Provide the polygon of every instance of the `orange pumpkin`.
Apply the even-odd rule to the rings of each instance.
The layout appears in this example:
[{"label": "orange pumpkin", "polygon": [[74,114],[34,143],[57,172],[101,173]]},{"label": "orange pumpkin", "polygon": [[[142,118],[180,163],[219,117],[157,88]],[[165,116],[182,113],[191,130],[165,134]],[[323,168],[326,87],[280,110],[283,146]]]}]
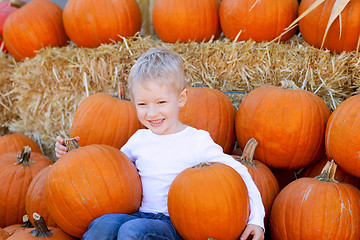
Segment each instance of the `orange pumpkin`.
[{"label": "orange pumpkin", "polygon": [[15,1],[14,7],[15,6],[20,8],[9,16],[6,20],[3,27],[3,38],[7,49],[14,57],[16,59],[20,61],[27,57],[31,57],[35,56],[37,51],[44,47],[65,46],[68,42],[68,38],[65,32],[62,20],[62,9],[55,3],[49,0],[33,0],[29,2],[19,1]]},{"label": "orange pumpkin", "polygon": [[107,93],[101,92],[92,94],[81,102],[76,110],[70,132],[70,138],[80,136],[79,146],[85,146],[91,144],[104,144],[112,146],[119,149],[125,144],[132,134],[142,126],[138,120],[135,106],[133,102],[122,99],[118,99]]},{"label": "orange pumpkin", "polygon": [[77,0],[69,0],[64,7],[63,18],[64,25],[66,32],[72,41],[79,46],[95,48],[103,44],[119,41],[123,38],[120,37],[129,37],[140,31],[142,22],[141,12],[136,0],[103,0],[99,1]]},{"label": "orange pumpkin", "polygon": [[250,208],[247,188],[240,175],[233,168],[221,163],[202,163],[191,168],[187,168],[178,175],[171,184],[168,195],[168,209],[171,220],[179,234],[185,239],[195,240],[212,238],[217,239],[238,239],[247,224]]},{"label": "orange pumpkin", "polygon": [[125,213],[130,214],[136,212],[140,206],[142,190],[140,179],[135,166],[127,156],[117,149],[111,146],[93,144],[70,151],[59,158],[50,169],[45,187],[46,200],[48,205],[48,210],[58,226],[66,232],[73,236],[80,238],[87,229],[90,223],[95,219],[106,213]]},{"label": "orange pumpkin", "polygon": [[326,152],[329,156],[332,159],[346,172],[352,174],[353,176],[360,177],[360,141],[359,143],[360,135],[360,95],[354,95],[341,103],[332,113],[327,124],[325,139]]},{"label": "orange pumpkin", "polygon": [[214,141],[222,147],[225,153],[231,153],[235,144],[235,119],[236,111],[229,98],[225,94],[218,90],[205,87],[192,87],[188,89],[188,99],[185,105],[179,110],[179,118],[182,123],[200,129],[208,131]]},{"label": "orange pumpkin", "polygon": [[55,222],[50,215],[47,208],[47,204],[45,196],[45,185],[47,178],[49,172],[52,165],[46,167],[39,172],[33,179],[30,184],[26,194],[26,212],[29,216],[29,220],[34,226],[33,213],[37,212],[39,214],[43,217],[47,224],[46,226],[57,227]]},{"label": "orange pumpkin", "polygon": [[43,239],[48,240],[46,239],[53,240],[73,240],[77,239],[69,235],[63,231],[61,229],[52,227],[48,228],[45,221],[44,220],[39,214],[35,213],[34,213],[32,217],[34,220],[35,224],[35,228],[31,228],[24,231],[19,231],[15,232],[12,236],[7,239],[12,240],[30,240]]},{"label": "orange pumpkin", "polygon": [[[324,156],[321,160],[314,164],[304,169],[300,172],[299,177],[314,177],[318,176],[321,172],[321,171],[326,164],[327,162],[331,160],[328,156]],[[338,166],[337,169],[334,179],[337,181],[350,184],[360,189],[360,179],[349,174],[342,170],[340,166]]]},{"label": "orange pumpkin", "polygon": [[[280,36],[289,25],[297,18],[298,10],[298,4],[297,0],[222,0],[219,10],[220,21],[222,30],[225,36],[230,39],[240,41],[252,39],[257,42],[266,41],[270,41]],[[280,40],[283,41],[287,40],[295,34],[296,30],[295,28],[281,36]]]},{"label": "orange pumpkin", "polygon": [[282,81],[282,86],[278,87],[270,85],[261,86],[248,93],[241,103],[236,116],[236,135],[240,147],[243,148],[250,138],[255,138],[259,143],[253,157],[270,167],[286,169],[299,169],[310,165],[319,160],[324,155],[324,138],[326,125],[330,112],[325,103],[320,97],[311,92],[299,89],[292,81]]},{"label": "orange pumpkin", "polygon": [[328,162],[319,176],[315,178],[301,178],[294,181],[284,188],[275,199],[271,212],[269,224],[271,236],[273,240],[291,240],[318,239],[336,240],[339,239],[360,239],[360,207],[360,191],[352,185],[337,182],[333,179],[336,171],[336,164]]},{"label": "orange pumpkin", "polygon": [[183,0],[179,1],[165,0],[158,0],[154,3],[152,15],[153,25],[157,35],[163,41],[173,43],[178,42],[187,42],[190,40],[199,42],[204,41],[208,41],[213,37],[218,38],[221,32],[221,31],[218,13],[219,5],[219,0]]},{"label": "orange pumpkin", "polygon": [[28,216],[26,215],[24,215],[23,218],[23,223],[21,224],[13,224],[6,227],[3,229],[11,235],[15,232],[20,231],[26,231],[27,228],[32,228],[34,227],[29,220]]},{"label": "orange pumpkin", "polygon": [[33,152],[31,154],[31,149],[27,146],[20,152],[12,152],[0,155],[0,177],[1,181],[0,188],[0,227],[6,227],[6,226],[18,223],[22,223],[22,217],[26,214],[25,207],[25,199],[28,188],[32,180],[39,171],[52,163],[52,161],[42,154]]},{"label": "orange pumpkin", "polygon": [[233,157],[247,167],[248,171],[250,174],[261,195],[263,204],[265,209],[265,216],[264,221],[265,225],[267,224],[273,202],[278,194],[279,192],[279,185],[276,178],[268,167],[264,164],[257,160],[254,160],[253,157],[256,147],[258,143],[257,143],[256,139],[252,138],[248,142],[245,147],[243,153],[241,157],[233,156]]},{"label": "orange pumpkin", "polygon": [[[324,43],[323,42],[324,35],[327,27],[332,10],[336,0],[325,0],[325,1],[299,21],[299,29],[304,40],[318,48],[322,47],[336,52],[349,51],[354,51],[359,47],[360,29],[360,22],[359,18],[360,12],[360,0],[354,0],[348,1],[347,5],[341,12],[341,20],[339,16],[333,22],[328,30]],[[302,0],[299,9],[299,16],[309,8],[316,0]]]},{"label": "orange pumpkin", "polygon": [[42,153],[41,149],[39,147],[36,142],[29,137],[21,133],[17,133],[16,132],[8,134],[1,136],[0,137],[0,155],[10,152],[21,151],[25,145],[30,147],[32,152],[35,152]]}]

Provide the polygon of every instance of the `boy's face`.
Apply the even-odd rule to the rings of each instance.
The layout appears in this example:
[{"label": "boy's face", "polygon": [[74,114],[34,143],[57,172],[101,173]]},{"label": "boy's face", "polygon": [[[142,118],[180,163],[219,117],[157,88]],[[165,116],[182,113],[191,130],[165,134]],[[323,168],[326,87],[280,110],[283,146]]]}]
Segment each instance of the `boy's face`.
[{"label": "boy's face", "polygon": [[135,104],[139,121],[154,133],[160,135],[171,134],[182,130],[184,126],[179,120],[178,116],[179,114],[179,108],[186,103],[187,93],[187,89],[184,90],[179,94],[177,90],[165,84],[160,84],[153,81],[151,81],[146,85],[137,84],[133,86],[132,91],[133,100]]}]

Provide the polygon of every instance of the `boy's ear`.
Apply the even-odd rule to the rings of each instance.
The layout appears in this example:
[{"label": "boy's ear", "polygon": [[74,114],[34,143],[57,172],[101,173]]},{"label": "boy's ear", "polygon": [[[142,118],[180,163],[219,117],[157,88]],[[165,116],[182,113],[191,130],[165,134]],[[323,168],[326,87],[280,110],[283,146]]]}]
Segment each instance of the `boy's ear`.
[{"label": "boy's ear", "polygon": [[186,104],[188,96],[188,89],[186,88],[180,93],[179,102],[179,106],[182,107]]}]

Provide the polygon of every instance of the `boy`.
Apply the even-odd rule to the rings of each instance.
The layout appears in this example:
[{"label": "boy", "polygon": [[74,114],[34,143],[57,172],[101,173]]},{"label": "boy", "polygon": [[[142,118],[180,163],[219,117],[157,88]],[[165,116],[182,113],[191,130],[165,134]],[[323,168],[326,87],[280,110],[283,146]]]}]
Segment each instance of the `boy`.
[{"label": "boy", "polygon": [[[141,178],[143,194],[141,206],[138,212],[130,215],[117,213],[104,215],[94,220],[90,225],[88,231],[83,235],[83,240],[108,239],[182,239],[173,226],[168,215],[167,202],[167,196],[169,188],[173,180],[181,171],[205,161],[221,162],[234,168],[242,177],[248,189],[249,195],[251,212],[247,226],[242,234],[241,239],[246,239],[251,235],[253,240],[264,240],[264,217],[265,213],[260,194],[245,166],[235,160],[230,156],[223,153],[222,148],[213,141],[208,132],[187,126],[179,121],[179,108],[185,105],[187,98],[187,91],[183,63],[179,55],[174,52],[159,48],[154,48],[142,55],[136,62],[130,71],[128,85],[131,98],[135,104],[139,121],[148,129],[141,129],[136,132],[121,149],[134,163]],[[61,137],[57,137],[57,141],[55,149],[57,158],[67,152]]]}]

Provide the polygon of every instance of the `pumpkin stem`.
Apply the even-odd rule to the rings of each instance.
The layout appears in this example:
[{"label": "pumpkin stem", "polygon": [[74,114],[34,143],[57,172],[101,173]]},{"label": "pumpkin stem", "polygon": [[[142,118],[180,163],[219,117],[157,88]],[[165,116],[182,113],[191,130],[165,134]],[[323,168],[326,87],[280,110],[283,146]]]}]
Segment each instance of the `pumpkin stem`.
[{"label": "pumpkin stem", "polygon": [[257,140],[255,138],[251,138],[247,143],[243,151],[243,153],[241,157],[240,158],[240,162],[244,164],[253,166],[254,167],[256,165],[254,161],[253,160],[254,153],[256,148],[258,144]]},{"label": "pumpkin stem", "polygon": [[30,228],[33,228],[34,227],[30,221],[29,220],[28,215],[24,215],[23,218],[24,225],[23,223],[22,227]]},{"label": "pumpkin stem", "polygon": [[69,149],[67,150],[70,151],[74,149],[80,148],[80,147],[75,138],[71,138],[67,139],[64,139],[65,146]]},{"label": "pumpkin stem", "polygon": [[194,166],[193,167],[193,168],[197,168],[206,167],[216,164],[213,162],[202,162]]},{"label": "pumpkin stem", "polygon": [[119,98],[123,100],[128,100],[126,96],[126,92],[125,85],[123,83],[119,83],[118,87],[117,96]]},{"label": "pumpkin stem", "polygon": [[47,227],[47,226],[43,217],[36,213],[33,213],[33,217],[35,225],[35,229],[30,231],[33,235],[33,236],[38,237],[48,237],[53,235]]},{"label": "pumpkin stem", "polygon": [[[7,126],[1,126],[0,129],[0,136],[4,136],[11,133],[11,132]],[[1,34],[0,36],[0,41],[1,39]]]},{"label": "pumpkin stem", "polygon": [[31,147],[27,146],[24,146],[21,152],[20,156],[17,156],[18,159],[17,164],[21,164],[26,166],[30,166],[31,162],[30,158],[31,152]]},{"label": "pumpkin stem", "polygon": [[289,80],[285,80],[287,79],[280,81],[279,85],[281,86],[279,88],[291,89],[296,90],[302,90],[293,82],[295,81]]},{"label": "pumpkin stem", "polygon": [[11,0],[9,4],[9,5],[13,7],[20,8],[24,6],[27,2],[26,1],[18,0]]},{"label": "pumpkin stem", "polygon": [[332,162],[328,161],[322,170],[319,176],[315,177],[315,179],[316,179],[323,182],[333,182],[337,183],[339,182],[335,180],[335,176],[337,165],[334,161],[335,160],[330,161]]}]

